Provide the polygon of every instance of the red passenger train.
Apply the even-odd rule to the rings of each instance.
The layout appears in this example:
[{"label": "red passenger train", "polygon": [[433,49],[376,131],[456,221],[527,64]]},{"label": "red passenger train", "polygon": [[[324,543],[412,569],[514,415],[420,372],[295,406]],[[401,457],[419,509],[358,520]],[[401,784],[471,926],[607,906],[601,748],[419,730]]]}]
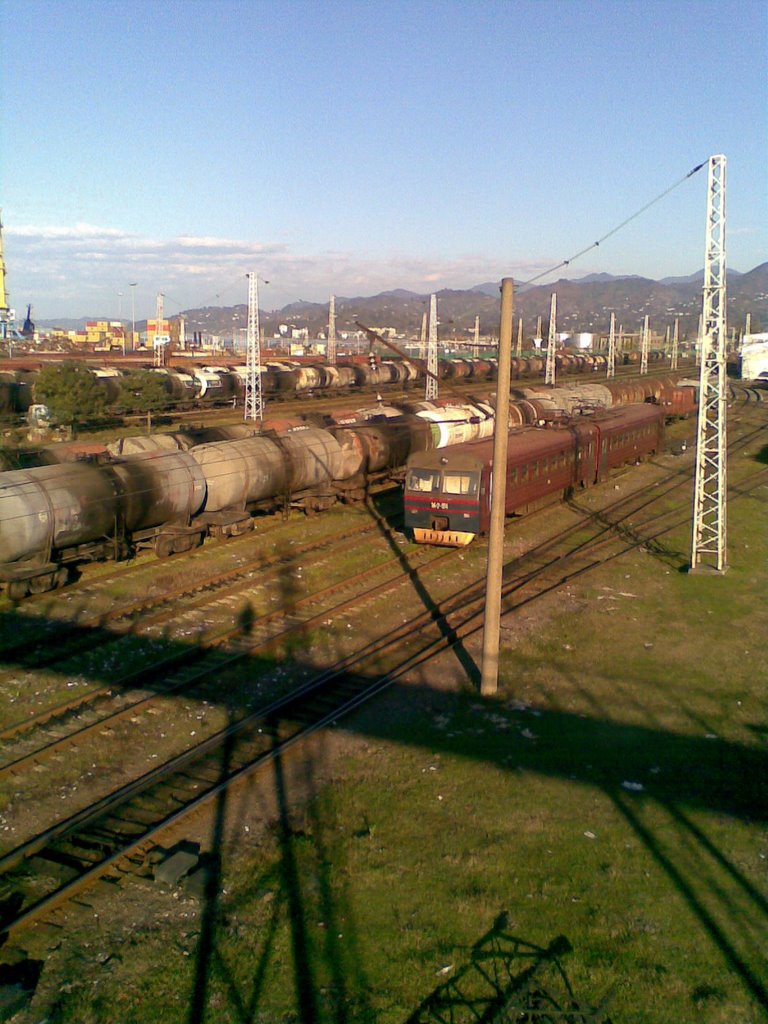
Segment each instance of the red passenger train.
[{"label": "red passenger train", "polygon": [[[516,429],[509,434],[505,514],[529,512],[549,496],[565,495],[576,486],[586,487],[603,479],[611,469],[639,460],[657,451],[662,443],[665,411],[652,403],[625,407],[605,414],[575,418],[553,426]],[[489,530],[493,439],[476,441],[415,454],[408,459],[404,496],[405,523],[417,542],[462,547]]]}]

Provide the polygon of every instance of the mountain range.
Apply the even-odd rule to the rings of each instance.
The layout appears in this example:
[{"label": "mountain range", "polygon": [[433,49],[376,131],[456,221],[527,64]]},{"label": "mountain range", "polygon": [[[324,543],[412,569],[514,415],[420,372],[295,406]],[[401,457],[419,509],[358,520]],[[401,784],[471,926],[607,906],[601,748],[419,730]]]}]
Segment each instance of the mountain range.
[{"label": "mountain range", "polygon": [[[547,326],[552,292],[557,294],[557,328],[562,331],[608,332],[611,312],[615,312],[617,326],[622,325],[626,334],[640,331],[645,314],[649,316],[652,330],[660,334],[679,317],[681,337],[694,335],[702,307],[703,270],[686,277],[668,277],[658,281],[638,276],[617,276],[596,273],[577,280],[562,279],[542,286],[522,286],[516,291],[514,306],[515,325],[522,314],[526,338],[534,334],[538,316]],[[355,320],[372,327],[392,327],[401,335],[418,336],[423,316],[429,307],[429,296],[399,288],[372,296],[336,297],[337,332],[355,331]],[[486,336],[499,332],[499,282],[486,282],[465,290],[447,289],[437,292],[440,339],[463,339],[474,330],[475,316],[480,316],[480,333]],[[745,273],[727,271],[727,325],[742,331],[747,313],[751,313],[752,331],[768,328],[768,261]],[[261,324],[267,337],[277,333],[280,324],[293,328],[307,328],[311,337],[327,330],[328,304],[300,300],[273,311],[260,311]],[[183,310],[188,337],[194,330],[229,337],[234,329],[247,326],[247,306],[240,304],[228,307],[212,306]],[[48,321],[37,326],[77,329],[84,321]],[[137,329],[144,329],[145,321],[137,324]]]}]

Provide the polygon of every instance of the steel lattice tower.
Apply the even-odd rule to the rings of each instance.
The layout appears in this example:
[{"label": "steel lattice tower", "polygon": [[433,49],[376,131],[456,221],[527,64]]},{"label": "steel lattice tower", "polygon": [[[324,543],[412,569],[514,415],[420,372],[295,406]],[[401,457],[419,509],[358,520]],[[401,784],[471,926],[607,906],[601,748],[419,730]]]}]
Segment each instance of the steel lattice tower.
[{"label": "steel lattice tower", "polygon": [[641,345],[641,357],[640,374],[644,375],[648,373],[648,361],[650,337],[649,321],[649,317],[647,314],[644,318]]},{"label": "steel lattice tower", "polygon": [[153,362],[155,367],[161,367],[165,365],[165,354],[167,345],[163,330],[164,320],[164,293],[158,293],[156,305],[156,318],[154,342],[153,344],[154,356]]},{"label": "steel lattice tower", "polygon": [[248,299],[247,342],[244,415],[244,420],[263,421],[264,407],[261,373],[261,354],[258,300],[258,275],[254,271],[246,274],[248,281]]},{"label": "steel lattice tower", "polygon": [[479,358],[479,336],[480,338],[479,316],[476,316],[475,320],[474,335],[474,339],[472,352],[475,359]]},{"label": "steel lattice tower", "polygon": [[427,324],[428,320],[426,311],[422,316],[419,350],[419,357],[421,360],[425,360],[427,355]]},{"label": "steel lattice tower", "polygon": [[701,342],[701,363],[696,457],[691,571],[704,566],[704,559],[708,559],[707,567],[722,573],[727,569],[726,540],[726,325],[725,321],[726,301],[725,219],[726,159],[724,155],[710,156],[708,186],[707,225]]},{"label": "steel lattice tower", "polygon": [[518,323],[518,330],[516,346],[516,357],[522,357],[523,341],[523,317],[520,315]]},{"label": "steel lattice tower", "polygon": [[545,384],[554,385],[556,374],[555,357],[556,339],[556,305],[557,307],[556,293],[552,293],[551,300],[549,329],[547,353],[545,376]]},{"label": "steel lattice tower", "polygon": [[677,317],[675,320],[672,339],[671,360],[671,369],[677,369],[678,367],[679,326],[679,320]]},{"label": "steel lattice tower", "polygon": [[428,337],[427,373],[425,389],[425,399],[430,400],[438,398],[438,382],[437,378],[438,370],[437,311],[437,294],[432,294],[430,298],[429,328]]},{"label": "steel lattice tower", "polygon": [[616,343],[615,322],[615,313],[611,312],[608,346],[607,365],[607,379],[615,376]]},{"label": "steel lattice tower", "polygon": [[329,301],[328,339],[326,357],[329,364],[336,365],[336,344],[337,340],[336,335],[336,324],[335,295],[331,295]]}]

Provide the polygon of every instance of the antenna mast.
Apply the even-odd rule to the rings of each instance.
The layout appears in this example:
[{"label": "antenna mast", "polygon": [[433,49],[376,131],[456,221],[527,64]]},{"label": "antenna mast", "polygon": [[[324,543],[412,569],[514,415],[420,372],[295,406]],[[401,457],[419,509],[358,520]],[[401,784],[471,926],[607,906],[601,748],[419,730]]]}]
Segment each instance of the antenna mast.
[{"label": "antenna mast", "polygon": [[545,384],[555,385],[555,349],[556,327],[556,308],[557,306],[556,293],[552,293],[550,315],[547,355],[545,377]]},{"label": "antenna mast", "polygon": [[427,363],[427,376],[425,388],[425,399],[428,401],[438,398],[438,382],[437,377],[438,369],[437,312],[437,294],[432,294],[430,298],[429,329]]},{"label": "antenna mast", "polygon": [[607,367],[607,378],[615,377],[616,343],[615,320],[615,312],[611,312],[608,346]]},{"label": "antenna mast", "polygon": [[245,385],[244,420],[263,421],[264,405],[262,387],[260,331],[258,301],[258,275],[254,272],[248,272],[248,300],[246,372]]},{"label": "antenna mast", "polygon": [[337,360],[336,347],[337,338],[336,337],[336,324],[335,295],[331,295],[329,302],[329,312],[328,337],[326,357],[329,364],[335,365]]},{"label": "antenna mast", "polygon": [[701,341],[701,364],[694,497],[694,510],[691,571],[701,567],[705,557],[709,556],[709,568],[721,573],[727,570],[726,539],[726,327],[725,322],[726,294],[725,223],[726,160],[724,155],[710,156],[707,210],[707,231]]}]

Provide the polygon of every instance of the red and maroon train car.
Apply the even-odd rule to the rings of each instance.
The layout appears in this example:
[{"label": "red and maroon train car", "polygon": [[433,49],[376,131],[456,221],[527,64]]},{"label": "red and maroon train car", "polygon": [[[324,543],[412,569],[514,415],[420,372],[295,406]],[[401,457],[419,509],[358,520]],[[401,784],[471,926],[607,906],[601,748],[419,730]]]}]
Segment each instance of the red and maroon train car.
[{"label": "red and maroon train car", "polygon": [[[548,427],[524,427],[509,434],[505,509],[507,514],[528,512],[547,497],[563,495],[576,486],[586,487],[603,479],[609,471],[627,463],[637,461],[658,450],[663,437],[665,411],[656,405],[646,404],[624,407],[608,413],[574,419]],[[412,455],[408,461],[404,491],[405,524],[418,542],[462,547],[489,530],[493,440],[480,440]]]}]

